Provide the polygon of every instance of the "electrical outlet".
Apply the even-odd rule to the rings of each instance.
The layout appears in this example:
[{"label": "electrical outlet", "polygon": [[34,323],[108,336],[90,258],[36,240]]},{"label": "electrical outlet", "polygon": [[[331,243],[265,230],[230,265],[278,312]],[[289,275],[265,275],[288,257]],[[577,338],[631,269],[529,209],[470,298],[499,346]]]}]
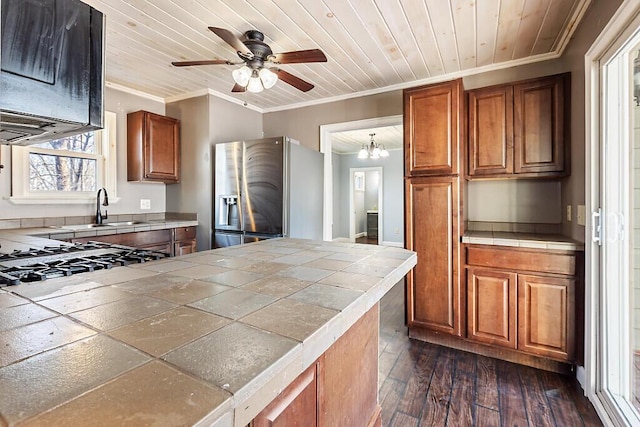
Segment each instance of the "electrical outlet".
[{"label": "electrical outlet", "polygon": [[399,228],[396,228],[395,230],[395,234],[398,235],[399,233]]},{"label": "electrical outlet", "polygon": [[578,225],[586,226],[586,210],[585,205],[578,205],[577,208],[577,221]]},{"label": "electrical outlet", "polygon": [[140,209],[146,210],[150,209],[151,206],[150,199],[140,199]]},{"label": "electrical outlet", "polygon": [[567,205],[566,212],[566,218],[568,222],[571,222],[572,220],[572,207],[571,205]]}]

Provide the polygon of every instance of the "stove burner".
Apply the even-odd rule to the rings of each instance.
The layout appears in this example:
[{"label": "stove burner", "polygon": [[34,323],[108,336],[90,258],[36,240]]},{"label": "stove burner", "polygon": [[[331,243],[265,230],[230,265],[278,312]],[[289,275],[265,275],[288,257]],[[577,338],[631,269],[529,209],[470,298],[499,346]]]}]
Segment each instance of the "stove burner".
[{"label": "stove burner", "polygon": [[0,287],[10,285],[38,281],[80,273],[113,268],[113,266],[124,266],[134,263],[140,263],[163,258],[169,255],[163,253],[124,246],[91,241],[83,244],[65,245],[20,251],[14,251],[8,254],[0,254]]}]

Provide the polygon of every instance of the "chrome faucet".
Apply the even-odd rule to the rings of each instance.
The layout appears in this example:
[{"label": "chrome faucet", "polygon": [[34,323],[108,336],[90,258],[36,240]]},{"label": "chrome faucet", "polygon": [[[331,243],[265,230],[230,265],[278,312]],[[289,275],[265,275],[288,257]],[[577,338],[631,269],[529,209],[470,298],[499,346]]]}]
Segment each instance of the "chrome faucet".
[{"label": "chrome faucet", "polygon": [[107,206],[109,205],[108,200],[108,196],[107,192],[105,188],[101,188],[98,190],[97,197],[97,207],[95,221],[96,224],[101,224],[103,223],[103,219],[108,219],[108,214],[106,210],[104,216],[102,214],[100,208],[100,195],[104,190],[104,200],[102,204],[103,206]]}]

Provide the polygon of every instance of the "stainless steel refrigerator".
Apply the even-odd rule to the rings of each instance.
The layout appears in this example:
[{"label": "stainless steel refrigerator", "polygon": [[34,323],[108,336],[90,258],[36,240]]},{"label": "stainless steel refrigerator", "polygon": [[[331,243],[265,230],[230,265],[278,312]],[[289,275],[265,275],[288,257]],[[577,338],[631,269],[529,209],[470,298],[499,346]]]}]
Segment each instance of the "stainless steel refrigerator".
[{"label": "stainless steel refrigerator", "polygon": [[297,142],[286,137],[223,143],[214,145],[214,196],[212,238],[215,247],[224,247],[276,237],[290,237],[322,240],[323,170],[324,154],[300,146]]}]

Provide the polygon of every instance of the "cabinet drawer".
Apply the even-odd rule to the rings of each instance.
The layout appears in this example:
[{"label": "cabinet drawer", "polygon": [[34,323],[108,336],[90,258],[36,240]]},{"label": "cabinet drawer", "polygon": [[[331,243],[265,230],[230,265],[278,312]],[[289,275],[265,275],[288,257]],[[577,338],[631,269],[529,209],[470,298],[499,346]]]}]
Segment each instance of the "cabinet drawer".
[{"label": "cabinet drawer", "polygon": [[576,272],[576,256],[572,253],[551,253],[548,251],[541,251],[513,248],[503,248],[476,246],[467,246],[466,251],[466,261],[467,265],[505,269],[519,271],[528,271],[560,274],[573,276]]},{"label": "cabinet drawer", "polygon": [[181,227],[175,229],[175,240],[177,241],[182,240],[186,240],[195,239],[196,237],[196,227]]}]

